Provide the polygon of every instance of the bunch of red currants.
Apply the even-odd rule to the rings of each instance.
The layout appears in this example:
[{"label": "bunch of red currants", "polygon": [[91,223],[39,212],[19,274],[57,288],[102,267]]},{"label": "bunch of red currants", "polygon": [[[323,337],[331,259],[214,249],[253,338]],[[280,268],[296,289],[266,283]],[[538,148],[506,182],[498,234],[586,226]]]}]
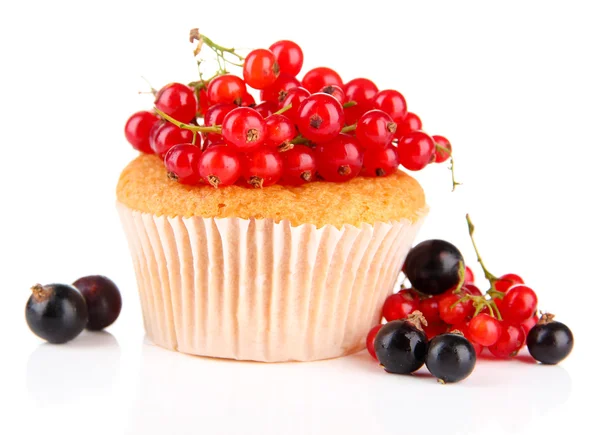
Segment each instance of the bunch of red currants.
[{"label": "bunch of red currants", "polygon": [[[163,157],[169,177],[184,184],[193,185],[204,183],[217,187],[237,184],[248,187],[266,187],[277,183],[294,186],[321,179],[334,182],[346,182],[357,176],[379,177],[391,174],[400,166],[415,172],[434,162],[443,162],[451,158],[452,149],[448,140],[441,136],[430,136],[422,131],[421,118],[407,110],[407,104],[402,94],[395,90],[381,90],[369,79],[359,78],[344,82],[336,71],[326,67],[310,69],[300,81],[297,76],[302,68],[304,57],[302,50],[295,42],[283,40],[272,44],[269,49],[257,49],[244,56],[217,44],[205,36],[193,31],[193,39],[213,50],[222,64],[226,64],[228,55],[234,55],[241,63],[243,78],[229,73],[222,66],[214,76],[186,84],[170,83],[155,93],[155,110],[137,112],[128,119],[124,133],[134,149]],[[247,87],[261,91],[258,105]]]}]

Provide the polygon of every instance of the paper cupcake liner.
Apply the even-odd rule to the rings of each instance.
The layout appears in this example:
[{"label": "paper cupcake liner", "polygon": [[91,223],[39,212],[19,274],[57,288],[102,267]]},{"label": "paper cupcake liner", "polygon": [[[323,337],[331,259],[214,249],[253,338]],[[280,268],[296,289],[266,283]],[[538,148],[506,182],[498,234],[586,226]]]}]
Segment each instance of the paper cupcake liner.
[{"label": "paper cupcake liner", "polygon": [[145,327],[148,337],[159,346],[195,355],[270,362],[281,361],[309,361],[337,357],[355,352],[365,347],[365,337],[372,326],[379,322],[382,304],[392,291],[407,253],[423,220],[412,223],[407,220],[356,227],[347,224],[341,230],[329,225],[317,229],[312,223],[293,227],[288,221],[275,222],[269,219],[211,218],[188,218],[157,216],[132,210],[118,202],[117,206],[128,239],[137,278]]}]

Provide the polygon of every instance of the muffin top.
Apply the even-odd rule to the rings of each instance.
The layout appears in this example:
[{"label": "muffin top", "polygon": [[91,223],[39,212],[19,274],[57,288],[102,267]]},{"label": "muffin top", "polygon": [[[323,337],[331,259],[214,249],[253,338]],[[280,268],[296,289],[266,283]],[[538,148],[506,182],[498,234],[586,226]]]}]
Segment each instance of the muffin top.
[{"label": "muffin top", "polygon": [[228,217],[249,218],[269,218],[276,221],[287,220],[294,226],[308,223],[321,227],[328,224],[341,228],[345,223],[359,227],[362,223],[386,222],[407,219],[413,222],[422,216],[426,206],[424,192],[417,181],[402,171],[380,178],[357,177],[346,183],[313,182],[297,187],[275,185],[262,189],[252,189],[235,186],[216,189],[210,186],[187,186],[168,179],[163,163],[157,156],[142,154],[131,162],[121,174],[117,188],[117,200],[133,210],[159,215],[188,217],[195,216],[224,218]]}]

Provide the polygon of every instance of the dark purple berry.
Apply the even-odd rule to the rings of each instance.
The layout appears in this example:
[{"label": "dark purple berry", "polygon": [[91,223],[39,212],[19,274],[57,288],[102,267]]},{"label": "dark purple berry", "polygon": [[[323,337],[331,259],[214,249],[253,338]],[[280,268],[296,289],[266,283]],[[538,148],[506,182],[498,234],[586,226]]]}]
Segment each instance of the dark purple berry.
[{"label": "dark purple berry", "polygon": [[427,353],[427,338],[424,332],[408,320],[396,320],[386,324],[380,329],[375,338],[374,343],[375,352],[379,361],[387,372],[401,374],[409,374],[419,369],[424,364]]},{"label": "dark purple berry", "polygon": [[532,357],[543,364],[557,364],[568,356],[572,351],[574,344],[574,338],[572,332],[564,323],[552,321],[553,315],[544,314],[538,324],[533,327],[529,332],[527,338],[527,347]]},{"label": "dark purple berry", "polygon": [[87,304],[89,320],[88,319],[87,329],[92,330],[101,330],[112,324],[119,316],[122,306],[122,301],[120,292],[114,282],[104,276],[98,275],[89,276],[83,277],[74,282],[73,286],[77,288],[84,297]]},{"label": "dark purple berry", "polygon": [[440,382],[445,383],[457,382],[463,380],[471,374],[475,366],[476,360],[476,353],[472,344],[463,335],[452,333],[446,333],[434,337],[429,343],[429,347],[426,361],[426,365],[431,374],[437,378]]}]

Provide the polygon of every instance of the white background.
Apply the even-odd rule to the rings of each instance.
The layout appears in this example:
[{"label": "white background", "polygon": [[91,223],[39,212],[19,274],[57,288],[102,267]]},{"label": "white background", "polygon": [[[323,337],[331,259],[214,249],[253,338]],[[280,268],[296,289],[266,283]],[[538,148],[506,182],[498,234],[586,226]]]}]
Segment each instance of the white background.
[{"label": "white background", "polygon": [[[597,403],[597,372],[598,242],[598,188],[600,72],[598,61],[600,33],[594,1],[312,2],[279,2],[128,2],[4,1],[0,7],[0,103],[2,166],[0,173],[0,283],[2,298],[0,316],[0,433],[228,434],[504,433],[564,433],[577,425],[596,424],[591,404]],[[426,131],[448,137],[454,146],[458,178],[465,184],[451,194],[449,173],[443,164],[415,174],[425,187],[432,212],[419,238],[444,238],[457,244],[471,265],[476,263],[467,236],[464,214],[470,212],[476,224],[479,244],[488,265],[496,273],[518,272],[539,293],[541,309],[552,311],[575,331],[576,345],[572,356],[558,367],[542,367],[519,360],[508,362],[481,361],[468,381],[442,387],[424,374],[408,377],[385,375],[365,353],[328,362],[268,365],[201,359],[168,352],[145,343],[133,271],[114,205],[114,188],[120,171],[135,154],[123,138],[122,127],[130,113],[151,106],[151,99],[136,92],[147,89],[142,74],[157,88],[169,81],[189,81],[197,77],[187,36],[192,26],[227,46],[267,47],[277,39],[293,39],[305,49],[305,69],[326,64],[337,69],[345,80],[367,75],[382,88],[397,88],[407,97],[409,109],[421,115]],[[112,277],[123,290],[123,316],[104,334],[85,334],[66,346],[45,345],[28,331],[22,314],[31,284],[73,280],[80,276],[100,273]]]}]

